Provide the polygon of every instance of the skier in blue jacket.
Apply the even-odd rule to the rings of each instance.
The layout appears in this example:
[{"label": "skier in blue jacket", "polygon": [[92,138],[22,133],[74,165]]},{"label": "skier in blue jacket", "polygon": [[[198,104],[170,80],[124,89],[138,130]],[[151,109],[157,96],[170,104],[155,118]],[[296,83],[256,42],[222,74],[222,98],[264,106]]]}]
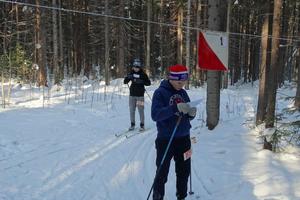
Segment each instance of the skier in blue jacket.
[{"label": "skier in blue jacket", "polygon": [[[188,72],[187,67],[180,65],[169,66],[169,71],[168,80],[163,80],[158,89],[155,90],[152,101],[151,114],[152,119],[156,121],[157,131],[158,131],[155,143],[157,155],[156,160],[157,171],[153,189],[153,200],[163,200],[165,192],[165,184],[167,180],[171,160],[173,157],[175,162],[176,182],[176,195],[178,200],[184,200],[187,195],[187,187],[191,164],[190,159],[191,153],[190,130],[191,126],[190,122],[196,115],[196,107],[191,107],[188,103],[190,100],[188,94],[183,88],[188,78]],[[164,161],[159,171],[158,171],[169,141],[180,115],[182,117],[175,133],[174,137]]]}]

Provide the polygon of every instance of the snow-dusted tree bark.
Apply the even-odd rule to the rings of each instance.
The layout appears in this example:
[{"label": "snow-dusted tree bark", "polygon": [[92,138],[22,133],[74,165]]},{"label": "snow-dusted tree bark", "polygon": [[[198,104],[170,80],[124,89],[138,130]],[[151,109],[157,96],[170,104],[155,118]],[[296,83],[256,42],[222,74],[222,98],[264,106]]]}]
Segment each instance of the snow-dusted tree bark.
[{"label": "snow-dusted tree bark", "polygon": [[[217,71],[207,71],[207,100],[206,104],[207,120],[206,124],[209,130],[213,130],[217,125],[219,121],[220,109],[220,86],[221,72]],[[221,17],[222,10],[221,12],[222,7],[220,5],[220,1],[218,0],[209,0],[208,3],[208,29],[216,31],[220,31],[221,27]]]},{"label": "snow-dusted tree bark", "polygon": [[282,7],[282,0],[274,0],[273,24],[272,27],[272,43],[270,73],[270,77],[268,83],[268,101],[266,117],[266,125],[265,123],[266,128],[274,127],[275,115],[276,96],[277,92],[277,76],[278,64],[279,46],[280,42],[278,38],[280,38],[280,26]]}]

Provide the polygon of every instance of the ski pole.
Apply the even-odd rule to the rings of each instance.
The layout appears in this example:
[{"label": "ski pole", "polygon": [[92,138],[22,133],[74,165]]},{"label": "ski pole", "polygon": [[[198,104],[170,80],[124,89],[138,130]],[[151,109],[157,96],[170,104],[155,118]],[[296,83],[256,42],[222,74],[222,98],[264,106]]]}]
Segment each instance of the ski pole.
[{"label": "ski pole", "polygon": [[190,189],[189,194],[192,195],[195,193],[192,191],[192,160],[190,157]]},{"label": "ski pole", "polygon": [[182,116],[179,116],[178,118],[172,134],[169,141],[165,151],[163,157],[157,170],[156,173],[154,180],[148,195],[147,198],[147,200],[149,200],[149,198],[153,189],[155,183],[157,179],[159,173],[162,167],[163,163],[165,159],[169,149],[172,141],[175,135],[175,133],[179,125],[182,118]]},{"label": "ski pole", "polygon": [[147,95],[151,101],[152,103],[152,98],[151,97],[145,88],[145,91]]},{"label": "ski pole", "polygon": [[[189,195],[193,195],[194,193],[192,190],[192,157],[190,157],[190,188]],[[191,140],[191,144],[195,144],[196,142],[196,138],[195,137],[191,137],[190,140]]]}]

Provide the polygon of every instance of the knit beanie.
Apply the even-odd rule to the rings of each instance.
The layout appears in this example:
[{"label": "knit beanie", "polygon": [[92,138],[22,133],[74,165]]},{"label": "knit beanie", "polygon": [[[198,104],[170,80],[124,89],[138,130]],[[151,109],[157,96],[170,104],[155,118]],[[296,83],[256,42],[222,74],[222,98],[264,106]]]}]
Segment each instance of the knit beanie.
[{"label": "knit beanie", "polygon": [[137,68],[141,68],[142,66],[141,60],[137,58],[133,60],[133,62],[132,66]]},{"label": "knit beanie", "polygon": [[188,71],[187,67],[179,64],[171,66],[169,68],[169,73],[168,78],[169,80],[173,80],[184,81],[188,79]]}]

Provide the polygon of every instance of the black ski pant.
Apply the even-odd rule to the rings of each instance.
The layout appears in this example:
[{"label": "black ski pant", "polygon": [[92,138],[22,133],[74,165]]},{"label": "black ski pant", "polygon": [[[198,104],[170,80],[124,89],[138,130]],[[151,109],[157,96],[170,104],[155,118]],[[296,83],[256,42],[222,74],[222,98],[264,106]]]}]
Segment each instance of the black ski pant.
[{"label": "black ski pant", "polygon": [[167,182],[170,164],[172,157],[175,161],[176,183],[176,196],[183,199],[187,196],[187,189],[188,179],[190,174],[191,164],[191,159],[184,160],[184,153],[191,149],[190,135],[182,137],[172,139],[173,140],[160,170],[158,173],[158,170],[160,165],[167,147],[169,140],[157,138],[155,142],[156,149],[157,153],[156,161],[157,171],[156,170],[157,176],[154,184],[153,193],[153,200],[162,200],[164,196],[165,192],[165,183]]}]

